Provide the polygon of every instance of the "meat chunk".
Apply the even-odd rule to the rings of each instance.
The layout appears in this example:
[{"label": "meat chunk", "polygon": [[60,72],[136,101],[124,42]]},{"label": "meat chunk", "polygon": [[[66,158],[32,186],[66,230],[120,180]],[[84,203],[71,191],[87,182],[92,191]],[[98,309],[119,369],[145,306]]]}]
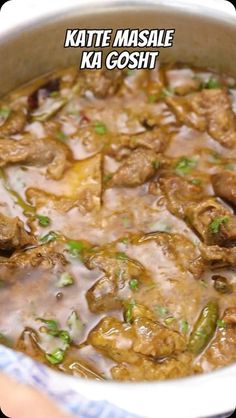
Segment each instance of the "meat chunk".
[{"label": "meat chunk", "polygon": [[222,327],[221,324],[218,328],[215,338],[203,357],[203,362],[205,357],[211,365],[215,367],[221,367],[236,361],[236,307],[226,309],[224,313],[222,320]]},{"label": "meat chunk", "polygon": [[176,359],[172,358],[158,363],[148,359],[140,359],[138,363],[132,364],[122,363],[112,368],[111,372],[113,379],[120,381],[148,381],[169,379],[173,379],[188,376],[192,374],[196,373],[191,363],[191,357],[186,354],[183,354]]},{"label": "meat chunk", "polygon": [[207,245],[218,245],[222,246],[229,247],[234,245],[236,241],[236,218],[229,210],[214,199],[207,199],[197,204],[193,204],[189,206],[186,210],[185,215],[187,219],[190,224],[203,240]]},{"label": "meat chunk", "polygon": [[35,268],[39,266],[46,270],[51,269],[55,267],[61,268],[63,272],[63,267],[67,265],[67,261],[62,253],[58,252],[52,242],[51,244],[47,244],[38,246],[34,248],[19,252],[14,253],[10,258],[0,257],[0,267],[5,267],[8,269],[16,268],[20,270]]},{"label": "meat chunk", "polygon": [[122,306],[122,298],[120,297],[120,293],[127,283],[132,277],[140,278],[140,281],[144,281],[144,268],[140,263],[125,256],[125,255],[106,250],[101,250],[94,254],[84,258],[84,262],[87,268],[91,269],[95,269],[97,268],[103,272],[104,276],[97,281],[88,291],[86,295],[90,310],[93,312],[103,312],[118,308]]},{"label": "meat chunk", "polygon": [[122,302],[118,296],[118,288],[116,280],[113,278],[105,276],[101,278],[87,291],[86,296],[90,311],[95,313],[104,312],[122,307]]},{"label": "meat chunk", "polygon": [[124,161],[115,173],[112,178],[109,184],[110,186],[114,186],[135,187],[141,185],[151,178],[155,173],[156,169],[155,166],[157,159],[157,155],[153,151],[141,148],[138,148]]},{"label": "meat chunk", "polygon": [[130,324],[124,324],[117,319],[112,317],[104,317],[98,324],[88,335],[88,343],[114,360],[118,362],[126,361],[130,363],[134,363],[138,361],[139,355],[132,350],[133,341],[134,337],[134,330]]},{"label": "meat chunk", "polygon": [[213,268],[218,268],[230,266],[232,267],[236,267],[236,247],[228,248],[221,247],[217,245],[213,245],[209,246],[202,244],[201,243],[200,248],[201,254],[203,259],[212,266],[210,267]]},{"label": "meat chunk", "polygon": [[0,124],[0,136],[4,137],[5,136],[9,136],[17,134],[22,132],[26,124],[27,118],[27,113],[22,110],[11,110],[8,117],[6,119],[3,124]]},{"label": "meat chunk", "polygon": [[171,259],[179,266],[180,270],[184,271],[188,271],[192,273],[195,278],[199,278],[203,272],[205,268],[205,264],[203,260],[197,247],[188,238],[181,234],[174,234],[162,232],[153,232],[145,235],[138,239],[137,243],[140,244],[144,243],[150,240],[154,240],[158,246],[161,246],[170,259]]},{"label": "meat chunk", "polygon": [[20,163],[39,166],[48,166],[47,172],[50,177],[56,180],[61,178],[65,170],[69,165],[69,159],[72,158],[69,148],[64,144],[56,140],[49,138],[33,138],[28,136],[20,140],[1,139],[0,144],[0,167],[3,167],[9,164]]},{"label": "meat chunk", "polygon": [[140,274],[144,272],[144,267],[137,261],[130,258],[123,253],[116,252],[116,251],[111,249],[105,248],[98,251],[91,255],[85,256],[84,261],[87,268],[92,269],[97,268],[108,275],[112,275],[116,274],[118,276],[121,271],[122,273],[122,280],[130,279],[132,277],[140,276]]},{"label": "meat chunk", "polygon": [[32,235],[25,230],[23,222],[17,217],[14,218],[8,217],[0,213],[0,250],[7,251],[12,251],[23,248],[30,245],[35,245],[37,241],[36,240],[33,235]]},{"label": "meat chunk", "polygon": [[117,362],[121,362],[136,363],[139,359],[141,355],[156,358],[160,358],[182,352],[186,349],[185,341],[180,334],[165,327],[158,323],[146,318],[137,318],[133,321],[132,325],[121,322],[115,318],[109,317],[105,317],[100,322],[90,333],[88,337],[88,343],[104,353]]},{"label": "meat chunk", "polygon": [[205,131],[207,127],[207,122],[205,114],[205,109],[200,107],[199,106],[199,101],[202,96],[202,92],[195,93],[184,96],[170,96],[172,95],[166,97],[166,102],[174,112],[178,120],[182,123],[193,128],[197,129],[201,131]]},{"label": "meat chunk", "polygon": [[[128,309],[129,309],[131,305],[132,309],[132,314],[129,322],[133,322],[136,318],[145,318],[155,321],[157,315],[146,306],[142,304],[136,303],[126,305],[126,309]],[[124,316],[127,316],[127,310],[126,310],[124,314]]]},{"label": "meat chunk", "polygon": [[184,338],[177,332],[171,330],[147,318],[143,318],[139,317],[134,320],[133,325],[136,337],[133,343],[133,350],[136,352],[146,356],[150,356],[155,358],[169,356],[175,353],[176,354],[185,350],[186,346]]},{"label": "meat chunk", "polygon": [[117,160],[121,159],[123,155],[129,153],[133,150],[140,147],[147,149],[153,150],[157,153],[163,152],[167,147],[169,143],[170,139],[170,134],[166,133],[163,129],[157,127],[137,134],[128,135],[128,134],[117,135],[106,151],[110,155],[117,159]]},{"label": "meat chunk", "polygon": [[212,178],[212,183],[215,194],[219,197],[236,206],[236,173],[232,171],[223,171],[219,173],[212,175],[211,180]]},{"label": "meat chunk", "polygon": [[117,92],[121,85],[124,77],[124,73],[119,70],[115,70],[111,71],[104,69],[99,70],[93,70],[85,72],[82,81],[85,83],[81,86],[83,91],[92,91],[96,97],[101,98],[105,98],[113,95]]},{"label": "meat chunk", "polygon": [[184,97],[170,96],[166,97],[166,101],[176,114],[177,118],[183,123],[202,132],[206,130],[212,137],[222,145],[228,148],[233,148],[236,144],[236,129],[235,116],[233,112],[229,97],[226,91],[222,89],[205,89],[200,92],[190,94]]},{"label": "meat chunk", "polygon": [[203,197],[203,192],[201,187],[197,185],[193,185],[186,180],[178,176],[172,176],[170,177],[166,177],[160,178],[159,182],[161,189],[165,196],[167,200],[167,206],[169,211],[174,215],[184,220],[186,210],[189,205],[193,202],[200,202]]},{"label": "meat chunk", "polygon": [[208,245],[212,245],[216,244],[224,246],[233,246],[236,238],[236,217],[232,215],[229,209],[215,199],[211,198],[207,199],[201,187],[196,185],[191,184],[187,181],[177,176],[165,177],[159,179],[160,186],[166,198],[169,211],[174,215],[186,220],[190,225]]}]

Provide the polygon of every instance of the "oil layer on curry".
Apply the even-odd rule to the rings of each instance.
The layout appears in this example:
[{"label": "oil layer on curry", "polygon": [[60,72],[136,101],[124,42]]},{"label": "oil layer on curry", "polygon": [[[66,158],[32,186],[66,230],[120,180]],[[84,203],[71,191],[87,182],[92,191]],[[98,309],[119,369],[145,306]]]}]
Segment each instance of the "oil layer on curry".
[{"label": "oil layer on curry", "polygon": [[153,71],[122,72],[105,70],[77,72],[76,68],[68,68],[43,77],[13,92],[0,102],[0,342],[25,353],[55,369],[86,378],[141,381],[176,378],[209,371],[236,361],[236,181],[236,83],[234,79],[207,69],[195,68],[180,64],[166,64]]}]

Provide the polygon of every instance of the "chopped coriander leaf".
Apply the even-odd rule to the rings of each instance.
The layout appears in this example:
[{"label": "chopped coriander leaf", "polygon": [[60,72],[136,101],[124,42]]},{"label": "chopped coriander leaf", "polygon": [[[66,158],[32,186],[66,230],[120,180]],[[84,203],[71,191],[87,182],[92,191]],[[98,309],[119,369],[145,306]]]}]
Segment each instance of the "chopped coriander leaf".
[{"label": "chopped coriander leaf", "polygon": [[50,97],[58,97],[59,96],[59,92],[57,91],[53,91],[50,93]]},{"label": "chopped coriander leaf", "polygon": [[40,321],[47,325],[50,330],[58,330],[58,322],[55,320],[49,319],[37,318],[36,320]]},{"label": "chopped coriander leaf", "polygon": [[197,164],[196,160],[188,158],[189,157],[181,157],[178,161],[175,167],[175,171],[178,172],[176,173],[182,176],[189,173],[191,170],[195,168]]},{"label": "chopped coriander leaf", "polygon": [[78,256],[80,253],[84,248],[84,244],[80,241],[73,240],[69,240],[66,245],[67,248],[70,254],[74,256]]},{"label": "chopped coriander leaf", "polygon": [[158,160],[154,160],[152,163],[152,167],[156,170],[160,167],[160,162]]},{"label": "chopped coriander leaf", "polygon": [[168,88],[164,88],[161,90],[160,97],[163,98],[172,94],[171,90]]},{"label": "chopped coriander leaf", "polygon": [[202,181],[202,180],[198,178],[195,178],[191,180],[191,183],[194,185],[198,185],[196,186],[201,185]]},{"label": "chopped coriander leaf", "polygon": [[139,283],[138,279],[134,278],[130,280],[129,283],[129,287],[133,290],[137,290],[138,288]]},{"label": "chopped coriander leaf", "polygon": [[131,322],[133,318],[133,309],[136,304],[137,303],[133,300],[131,300],[129,304],[127,306],[124,312],[124,316],[125,322]]},{"label": "chopped coriander leaf", "polygon": [[151,103],[155,103],[157,101],[158,97],[158,95],[156,94],[152,94],[148,96],[148,102]]},{"label": "chopped coriander leaf", "polygon": [[107,183],[112,179],[113,175],[112,173],[107,173],[109,174],[104,175],[103,179],[104,183]]},{"label": "chopped coriander leaf", "polygon": [[66,345],[70,345],[71,341],[70,335],[69,335],[68,331],[62,330],[60,330],[58,336]]},{"label": "chopped coriander leaf", "polygon": [[129,238],[128,237],[125,237],[119,241],[125,245],[128,245],[129,243]]},{"label": "chopped coriander leaf", "polygon": [[58,140],[63,141],[65,141],[68,137],[63,131],[59,131],[56,136]]},{"label": "chopped coriander leaf", "polygon": [[52,242],[59,238],[59,234],[53,231],[50,231],[49,233],[44,236],[40,238],[40,242],[43,244],[47,243]]},{"label": "chopped coriander leaf", "polygon": [[127,69],[129,68],[125,69],[125,72],[127,76],[129,76],[133,75],[134,71],[135,70]]},{"label": "chopped coriander leaf", "polygon": [[10,115],[11,113],[11,109],[6,107],[2,107],[1,109],[0,107],[0,118],[7,119]]},{"label": "chopped coriander leaf", "polygon": [[94,124],[94,128],[96,133],[100,135],[103,135],[107,133],[107,129],[106,125],[102,122],[100,121],[96,121]]},{"label": "chopped coriander leaf", "polygon": [[69,345],[71,343],[71,339],[69,334],[68,331],[64,330],[60,330],[58,327],[58,322],[54,320],[45,320],[42,318],[37,318],[37,320],[39,320],[49,327],[46,329],[44,329],[44,332],[47,332],[47,334],[51,335],[51,336],[60,338],[66,345]]},{"label": "chopped coriander leaf", "polygon": [[47,353],[45,356],[48,361],[53,365],[55,365],[61,363],[64,359],[64,350],[60,349],[61,348],[57,348],[50,354]]},{"label": "chopped coriander leaf", "polygon": [[116,258],[122,260],[127,260],[128,258],[128,256],[123,252],[117,252],[116,254]]},{"label": "chopped coriander leaf", "polygon": [[159,316],[163,317],[169,314],[169,312],[168,308],[158,305],[155,308],[155,309]]},{"label": "chopped coriander leaf", "polygon": [[181,332],[186,333],[187,333],[189,329],[189,325],[187,321],[186,320],[182,320],[180,325],[181,331]]},{"label": "chopped coriander leaf", "polygon": [[218,319],[217,322],[217,326],[222,329],[223,329],[227,328],[227,324],[224,320]]},{"label": "chopped coriander leaf", "polygon": [[204,88],[209,89],[215,89],[220,88],[220,84],[219,80],[216,79],[212,77],[204,84]]},{"label": "chopped coriander leaf", "polygon": [[173,317],[169,317],[164,320],[166,321],[164,321],[167,326],[172,324],[172,323],[176,321],[176,318],[172,316]]},{"label": "chopped coriander leaf", "polygon": [[49,217],[43,215],[37,214],[39,215],[36,215],[37,220],[38,219],[40,226],[46,227],[50,225],[51,221]]},{"label": "chopped coriander leaf", "polygon": [[60,288],[74,284],[74,280],[73,276],[69,273],[67,272],[63,272],[65,273],[62,273],[58,281],[57,286]]},{"label": "chopped coriander leaf", "polygon": [[221,225],[224,224],[228,223],[230,218],[228,217],[230,216],[218,216],[220,217],[216,217],[209,225],[209,228],[212,233],[217,234],[220,230]]}]

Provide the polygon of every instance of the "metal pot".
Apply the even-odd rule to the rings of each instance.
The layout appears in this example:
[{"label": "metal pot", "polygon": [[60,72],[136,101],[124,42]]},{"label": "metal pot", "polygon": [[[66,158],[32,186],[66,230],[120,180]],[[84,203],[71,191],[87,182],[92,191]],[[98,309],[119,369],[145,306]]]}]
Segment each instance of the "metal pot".
[{"label": "metal pot", "polygon": [[[176,28],[174,47],[160,50],[160,60],[180,61],[212,67],[236,77],[236,47],[236,17],[227,13],[210,7],[182,1],[140,0],[98,1],[87,0],[78,3],[67,1],[60,7],[51,7],[47,12],[43,11],[36,16],[24,19],[24,23],[16,24],[11,29],[0,30],[0,96],[31,79],[54,69],[79,62],[80,48],[63,48],[66,28]],[[63,387],[77,394],[77,398],[81,403],[81,395],[88,399],[98,401],[105,400],[127,411],[122,416],[113,412],[111,416],[128,417],[130,413],[147,417],[161,417],[194,418],[218,415],[235,409],[235,396],[236,364],[209,374],[165,382],[133,383],[100,382],[84,380],[47,371],[40,387],[54,395],[53,391],[59,393],[58,387]],[[32,376],[32,363],[37,368],[32,360],[23,358],[16,354],[0,347],[0,367],[22,380],[37,386]],[[94,415],[85,415],[79,410],[81,416],[106,416],[95,411],[95,404]],[[50,384],[51,378],[54,383],[54,390]]]}]

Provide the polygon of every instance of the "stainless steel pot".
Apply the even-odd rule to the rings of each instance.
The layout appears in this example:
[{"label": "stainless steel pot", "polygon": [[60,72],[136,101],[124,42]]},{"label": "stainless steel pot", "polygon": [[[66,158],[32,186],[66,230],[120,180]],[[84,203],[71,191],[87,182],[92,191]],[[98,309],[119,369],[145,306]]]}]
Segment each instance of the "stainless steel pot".
[{"label": "stainless steel pot", "polygon": [[[207,6],[200,7],[191,3],[152,0],[145,1],[140,0],[98,1],[87,0],[78,2],[76,6],[68,1],[60,8],[52,8],[36,17],[24,19],[24,23],[15,26],[9,30],[0,31],[0,96],[19,85],[35,77],[59,67],[67,66],[79,62],[80,49],[63,49],[66,28],[158,28],[176,28],[176,34],[173,48],[160,49],[160,58],[164,60],[189,62],[197,65],[210,66],[227,73],[236,76],[236,17],[230,15]],[[67,387],[77,391],[87,397],[98,400],[105,399],[126,410],[147,417],[160,417],[195,418],[216,415],[234,410],[236,403],[235,396],[236,364],[210,374],[167,382],[139,383],[141,384],[106,382],[108,383],[86,381],[76,378],[59,375],[57,379]]]}]

